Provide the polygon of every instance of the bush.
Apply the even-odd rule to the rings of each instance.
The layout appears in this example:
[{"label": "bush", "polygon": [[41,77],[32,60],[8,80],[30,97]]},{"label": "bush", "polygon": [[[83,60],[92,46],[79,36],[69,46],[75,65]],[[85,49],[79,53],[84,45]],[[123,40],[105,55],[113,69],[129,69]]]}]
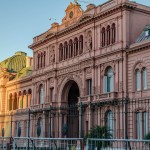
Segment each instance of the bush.
[{"label": "bush", "polygon": [[[150,132],[143,138],[146,140],[150,140]],[[149,146],[150,149],[150,142],[145,142],[145,144]]]},{"label": "bush", "polygon": [[[89,133],[87,133],[84,139],[85,143],[86,142],[88,138],[104,139],[111,139],[112,137],[112,135],[110,131],[107,127],[103,126],[105,127],[98,126],[94,126]],[[111,145],[111,142],[109,141],[90,141],[89,145],[92,147],[93,147],[93,146],[98,148],[98,150],[102,148],[102,146],[105,147],[107,147]]]}]

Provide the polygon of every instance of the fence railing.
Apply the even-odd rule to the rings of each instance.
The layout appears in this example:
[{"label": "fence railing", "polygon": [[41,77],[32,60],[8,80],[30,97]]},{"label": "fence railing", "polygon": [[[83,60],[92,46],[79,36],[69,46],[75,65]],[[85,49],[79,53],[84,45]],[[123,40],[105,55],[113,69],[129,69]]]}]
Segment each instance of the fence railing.
[{"label": "fence railing", "polygon": [[37,138],[29,137],[31,138],[23,137],[0,137],[0,150],[150,150],[150,140],[146,140],[128,139],[105,139],[91,138],[87,138],[86,141],[82,138]]},{"label": "fence railing", "polygon": [[0,137],[0,150],[4,150],[9,148],[10,138],[11,137]]},{"label": "fence railing", "polygon": [[87,138],[86,149],[87,150],[150,150],[150,140],[145,140],[129,139],[99,139],[89,138],[88,140]]},{"label": "fence railing", "polygon": [[40,149],[49,150],[80,150],[84,149],[83,146],[83,139],[81,138],[25,138],[27,137],[23,138],[19,138],[15,137],[13,139],[13,150],[19,149],[28,150],[42,150]]}]

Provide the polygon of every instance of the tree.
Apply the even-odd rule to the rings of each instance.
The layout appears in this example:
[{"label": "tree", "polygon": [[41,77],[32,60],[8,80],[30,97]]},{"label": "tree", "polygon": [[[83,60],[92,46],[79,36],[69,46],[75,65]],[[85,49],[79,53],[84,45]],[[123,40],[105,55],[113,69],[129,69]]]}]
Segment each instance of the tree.
[{"label": "tree", "polygon": [[[146,140],[150,140],[150,132],[143,138]],[[148,145],[148,146],[150,150],[150,141],[144,143],[147,145]]]},{"label": "tree", "polygon": [[[99,126],[94,126],[89,133],[87,133],[84,139],[85,139],[85,143],[86,142],[88,138],[103,139],[111,139],[112,137],[111,131],[106,127],[104,125],[103,127]],[[89,146],[93,148],[95,147],[99,148],[97,149],[100,150],[103,146],[103,148],[106,147],[110,146],[111,144],[111,142],[109,141],[102,141],[98,140],[100,141],[90,141]]]}]

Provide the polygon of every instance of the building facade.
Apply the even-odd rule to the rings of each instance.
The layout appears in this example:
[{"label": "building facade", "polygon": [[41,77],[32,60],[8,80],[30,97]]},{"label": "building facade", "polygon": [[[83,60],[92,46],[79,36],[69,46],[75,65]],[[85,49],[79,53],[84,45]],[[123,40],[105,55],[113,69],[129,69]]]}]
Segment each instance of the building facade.
[{"label": "building facade", "polygon": [[[92,127],[97,125],[102,126],[107,126],[114,138],[143,138],[149,132],[150,124],[149,120],[150,74],[150,62],[149,58],[150,54],[150,7],[145,6],[126,0],[110,0],[103,4],[98,6],[91,4],[87,5],[87,10],[83,11],[78,3],[70,3],[66,10],[66,14],[61,24],[53,23],[48,31],[34,38],[32,43],[29,47],[33,52],[33,65],[32,58],[27,57],[24,52],[19,52],[14,56],[0,63],[1,68],[0,79],[1,119],[0,127],[6,136],[20,136],[47,137],[83,137]],[[20,59],[25,61],[20,64]]]}]

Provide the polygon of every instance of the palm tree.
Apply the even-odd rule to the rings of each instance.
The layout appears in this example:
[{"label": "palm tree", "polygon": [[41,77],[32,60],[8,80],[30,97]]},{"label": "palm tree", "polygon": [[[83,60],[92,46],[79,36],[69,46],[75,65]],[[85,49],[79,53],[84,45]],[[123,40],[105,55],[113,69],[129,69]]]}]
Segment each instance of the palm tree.
[{"label": "palm tree", "polygon": [[[107,127],[103,126],[104,127],[98,126],[94,126],[89,133],[87,133],[84,139],[85,139],[85,143],[89,137],[90,138],[103,139],[110,139],[112,138],[112,134],[111,132]],[[91,141],[89,144],[92,148],[97,147],[98,149],[99,150],[103,147],[103,148],[106,147],[110,146],[111,144],[111,142],[109,141],[102,141],[98,140],[100,141]]]}]

